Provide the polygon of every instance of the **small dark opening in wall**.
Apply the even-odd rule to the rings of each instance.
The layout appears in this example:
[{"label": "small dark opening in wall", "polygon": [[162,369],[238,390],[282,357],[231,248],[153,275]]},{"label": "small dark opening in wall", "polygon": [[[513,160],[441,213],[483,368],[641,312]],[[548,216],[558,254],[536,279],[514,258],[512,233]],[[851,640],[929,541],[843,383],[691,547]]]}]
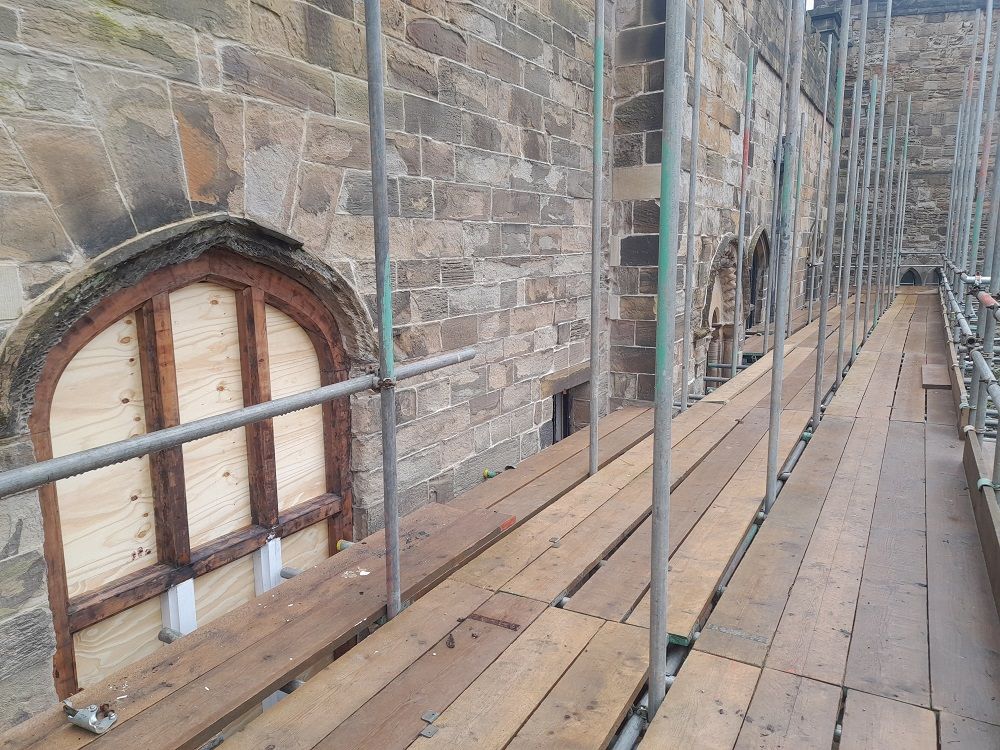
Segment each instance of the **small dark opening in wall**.
[{"label": "small dark opening in wall", "polygon": [[571,418],[572,410],[572,399],[569,391],[563,391],[553,395],[552,430],[553,444],[565,438],[573,431]]}]

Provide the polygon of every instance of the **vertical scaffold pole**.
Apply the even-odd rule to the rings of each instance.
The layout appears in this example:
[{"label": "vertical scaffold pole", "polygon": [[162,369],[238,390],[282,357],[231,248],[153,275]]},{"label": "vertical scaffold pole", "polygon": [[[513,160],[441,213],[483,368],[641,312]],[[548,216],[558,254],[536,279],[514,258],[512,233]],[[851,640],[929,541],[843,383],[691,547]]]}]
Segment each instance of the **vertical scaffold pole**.
[{"label": "vertical scaffold pole", "polygon": [[[975,273],[975,269],[970,263],[970,243],[975,202],[975,189],[976,165],[980,152],[980,143],[989,55],[989,42],[991,35],[993,0],[987,0],[987,11],[983,49],[978,80],[978,90],[972,120],[972,128],[968,151],[965,203],[963,210],[963,224],[960,247],[961,269],[969,274]],[[960,276],[958,286],[958,300],[965,299],[965,285]],[[967,317],[971,312],[971,300],[966,300],[965,309]],[[978,247],[974,250],[978,255]]]},{"label": "vertical scaffold pole", "polygon": [[[958,120],[956,132],[955,153],[953,162],[950,188],[949,209],[947,220],[945,255],[953,264],[956,260],[955,251],[957,244],[957,218],[961,192],[967,124],[969,117],[968,110],[971,97],[972,77],[972,69],[969,65],[966,70],[966,81],[959,110]],[[945,274],[952,274],[951,282],[954,290],[956,282],[953,272],[946,269]]]},{"label": "vertical scaffold pole", "polygon": [[[996,200],[1000,193],[1000,170],[994,165],[994,179],[991,197],[991,213],[986,242],[986,255],[984,259],[984,274],[990,277],[989,288],[995,299],[994,290],[1000,289],[1000,254],[996,247],[998,223],[1000,216],[1000,201]],[[978,336],[982,342],[984,358],[989,366],[994,368],[996,324],[995,316],[981,309],[978,319]],[[988,389],[980,388],[976,402],[976,428],[979,433],[985,428]],[[996,86],[998,61],[994,61],[993,84],[994,88],[991,97],[992,106],[996,106]]]},{"label": "vertical scaffold pole", "polygon": [[840,156],[843,127],[846,73],[851,16],[851,0],[843,0],[839,38],[832,135],[830,151],[831,155],[827,186],[822,279],[817,337],[812,424],[814,430],[819,426],[822,401],[825,395],[823,380],[829,306],[833,266],[833,249],[840,168]]},{"label": "vertical scaffold pole", "polygon": [[896,166],[896,125],[899,119],[899,98],[898,95],[892,109],[892,128],[889,132],[889,139],[886,145],[886,150],[889,160],[889,178],[885,187],[885,217],[887,224],[883,244],[886,249],[882,252],[895,253],[896,247],[896,230],[898,226],[897,207],[893,200],[899,201],[895,193],[896,185],[894,181]]},{"label": "vertical scaffold pole", "polygon": [[[781,88],[779,99],[777,138],[775,148],[775,166],[773,176],[771,221],[769,229],[773,247],[777,247],[779,200],[779,188],[782,170],[783,142],[788,134],[785,128],[785,111],[787,104],[787,84],[790,49],[791,21],[791,13],[794,0],[787,0],[783,20],[784,28],[783,64],[780,84]],[[773,251],[768,258],[763,316],[763,342],[762,353],[766,354],[769,348],[770,332],[770,325],[775,298],[775,289],[780,282],[777,266],[777,254]]]},{"label": "vertical scaffold pole", "polygon": [[803,173],[803,145],[805,129],[806,115],[804,111],[800,115],[800,122],[798,126],[798,150],[796,156],[795,179],[792,226],[793,227],[790,260],[788,268],[789,301],[786,325],[786,333],[791,327],[791,317],[794,306],[793,294],[794,288],[794,276],[798,250],[798,237],[799,213]]},{"label": "vertical scaffold pole", "polygon": [[[704,13],[704,0],[697,0],[696,4],[693,97],[690,143],[690,167],[687,211],[685,276],[684,293],[681,387],[680,411],[686,411],[689,403],[691,366],[693,357],[692,324],[694,286],[694,271],[696,264],[696,247],[695,236],[699,141]],[[719,355],[721,361],[722,351]]]},{"label": "vertical scaffold pole", "polygon": [[[967,273],[975,274],[978,267],[978,260],[987,176],[989,168],[996,101],[997,70],[999,66],[994,63],[993,80],[991,84],[990,109],[988,110],[986,127],[982,142],[982,152],[979,162],[978,184],[976,188],[975,204],[969,261],[966,265]],[[993,0],[987,0],[986,11],[986,25],[984,37],[984,46],[981,64],[979,97],[978,104],[980,108],[979,119],[980,123],[983,115],[982,109],[985,95],[985,87],[990,55],[990,41],[992,34]],[[972,315],[972,297],[966,296],[966,316]],[[973,381],[974,390],[978,391],[975,377]],[[979,129],[977,128],[975,137],[979,138]],[[978,152],[978,142],[974,155]]]},{"label": "vertical scaffold pole", "polygon": [[[984,199],[986,191],[986,178],[988,173],[997,103],[999,64],[997,59],[994,63],[991,84],[991,90],[987,113],[987,123],[983,141],[983,154],[981,159],[976,203],[975,228],[973,237],[972,260],[969,273],[974,273],[977,266],[978,251]],[[983,343],[983,352],[988,364],[993,365],[995,325],[989,325],[986,321],[995,321],[993,315],[981,308],[977,322],[977,333]],[[987,390],[979,378],[973,378],[971,393],[972,399],[976,406],[975,415],[975,429],[981,434],[985,428],[987,401]],[[984,275],[989,275],[994,267],[995,249],[994,245],[996,224],[994,218],[997,192],[994,186],[993,197],[994,209],[992,209],[984,257]],[[992,275],[989,289],[995,288],[996,284]],[[994,168],[995,173],[1000,174],[1000,169]]]},{"label": "vertical scaffold pole", "polygon": [[752,129],[751,123],[753,104],[754,76],[756,49],[751,48],[748,54],[746,66],[745,98],[743,112],[743,146],[740,191],[739,218],[737,252],[737,264],[732,355],[730,376],[735,377],[738,371],[746,318],[743,314],[743,270],[746,248],[746,220],[750,154]]},{"label": "vertical scaffold pole", "polygon": [[841,248],[840,288],[839,286],[840,304],[837,357],[836,362],[835,388],[839,388],[844,373],[848,299],[850,290],[850,280],[857,208],[857,183],[861,98],[864,82],[865,53],[867,32],[868,0],[863,0],[861,28],[859,42],[858,65],[852,103],[852,129],[849,152],[848,179],[844,225]]},{"label": "vertical scaffold pole", "polygon": [[392,299],[389,246],[389,218],[385,140],[384,77],[380,0],[365,0],[366,30],[366,44],[372,175],[374,240],[376,256],[376,294],[380,341],[379,366],[386,559],[387,615],[390,620],[402,609],[399,556],[399,513],[397,491],[397,461]]},{"label": "vertical scaffold pole", "polygon": [[[865,248],[868,224],[868,204],[870,193],[871,170],[875,128],[875,117],[878,106],[879,79],[876,75],[871,81],[869,94],[868,117],[866,128],[866,145],[862,183],[861,209],[862,213],[856,272],[855,295],[851,339],[851,353],[848,362],[852,364],[857,352],[859,322],[864,322],[861,316],[861,290],[865,282]],[[869,263],[868,273],[869,280],[872,269]],[[865,320],[867,317],[867,308],[869,304],[866,300]]]},{"label": "vertical scaffold pole", "polygon": [[668,640],[667,620],[668,598],[667,578],[668,574],[671,438],[676,302],[676,280],[675,261],[679,238],[679,183],[682,118],[686,105],[683,85],[686,11],[687,3],[683,0],[668,0],[666,7],[663,110],[662,125],[656,328],[652,515],[650,589],[650,672],[648,695],[648,710],[651,718],[659,708],[666,693],[666,655]]},{"label": "vertical scaffold pole", "polygon": [[601,381],[600,338],[603,248],[602,235],[603,165],[603,128],[605,0],[595,0],[594,86],[593,97],[592,215],[591,301],[590,310],[590,370],[589,474],[594,475],[599,469],[599,425]]},{"label": "vertical scaffold pole", "polygon": [[[909,124],[912,95],[909,95],[907,105],[907,111],[902,136],[898,136],[898,130],[894,129],[898,137],[902,138],[903,144],[899,164],[899,177],[896,182],[895,199],[893,206],[893,222],[891,236],[891,246],[888,251],[896,260],[901,252],[902,242],[902,233],[903,217],[905,209],[905,189],[908,166]],[[889,173],[889,179],[893,180],[893,173]]]},{"label": "vertical scaffold pole", "polygon": [[792,186],[794,176],[791,171],[798,146],[798,135],[796,125],[799,119],[805,16],[805,0],[794,0],[791,45],[792,56],[786,126],[787,135],[784,148],[778,260],[776,279],[783,280],[776,290],[775,334],[772,363],[768,444],[767,489],[764,506],[765,513],[769,512],[776,499],[780,467],[778,455],[782,400],[783,363],[786,331],[786,319],[789,303],[789,286],[785,281],[793,243]]},{"label": "vertical scaffold pole", "polygon": [[[869,276],[866,288],[866,299],[862,337],[862,341],[866,341],[869,333],[869,313],[871,312],[873,326],[880,314],[877,300],[873,307],[871,296],[871,276],[875,268],[875,256],[876,236],[878,229],[879,208],[881,191],[881,180],[886,98],[889,90],[888,70],[892,17],[892,0],[887,0],[885,15],[885,22],[881,78],[882,86],[879,104],[877,145],[871,225],[871,233],[869,245]],[[884,256],[885,239],[883,235],[883,258]],[[866,220],[862,225],[867,226]],[[888,212],[888,204],[885,211]]]},{"label": "vertical scaffold pole", "polygon": [[812,238],[812,247],[809,256],[808,274],[809,280],[807,311],[807,324],[812,323],[815,297],[815,277],[818,266],[817,262],[821,212],[820,199],[822,179],[826,154],[825,143],[831,67],[833,45],[832,39],[828,39],[826,60],[825,79],[820,136],[820,160],[816,175],[814,204],[815,210]]}]

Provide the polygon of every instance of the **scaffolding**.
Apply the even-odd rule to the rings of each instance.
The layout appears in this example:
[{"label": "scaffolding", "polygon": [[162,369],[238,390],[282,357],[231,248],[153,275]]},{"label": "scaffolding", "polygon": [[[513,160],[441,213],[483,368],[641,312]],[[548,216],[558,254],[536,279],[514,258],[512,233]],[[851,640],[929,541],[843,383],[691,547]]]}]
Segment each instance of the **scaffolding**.
[{"label": "scaffolding", "polygon": [[[393,355],[392,289],[384,100],[384,70],[380,0],[365,0],[369,120],[371,149],[377,318],[380,343],[378,372],[1,473],[0,497],[370,389],[380,395],[386,562],[387,617],[392,619],[405,607],[400,587],[395,390],[400,381],[473,359],[476,350],[468,348],[396,367]],[[839,270],[840,321],[835,390],[871,330],[896,293],[908,206],[908,154],[910,103],[897,136],[898,96],[885,169],[885,201],[880,205],[885,105],[891,82],[886,78],[892,3],[888,2],[881,76],[870,78],[865,155],[859,192],[857,155],[861,130],[868,0],[863,0],[845,206]],[[686,1],[668,0],[666,8],[656,331],[650,606],[649,684],[643,702],[651,719],[661,704],[678,664],[669,658],[667,625],[671,427],[674,409],[676,266],[680,242],[681,134],[687,101],[684,69]],[[968,275],[975,270],[997,84],[995,65],[984,155],[980,162],[978,191],[975,183],[989,54],[983,53],[977,100],[972,98],[973,67],[970,63],[956,156],[945,258],[943,291],[952,314],[956,345],[969,355],[976,414],[974,429],[985,429],[986,398],[1000,404],[1000,385],[991,372],[998,305],[983,284],[990,280]],[[792,269],[801,176],[803,121],[800,106],[805,30],[805,0],[789,0],[785,21],[785,53],[779,142],[775,168],[772,221],[776,246],[767,283],[763,353],[767,355],[770,326],[774,319],[767,459],[767,491],[753,531],[765,520],[788,473],[788,464],[779,464],[778,443],[782,404],[783,357],[791,307]],[[816,258],[820,231],[818,196],[806,305],[810,320],[816,299],[815,271],[821,270],[812,419],[791,458],[792,464],[821,422],[823,407],[831,394],[822,384],[833,271],[851,3],[842,1],[829,153],[823,152],[821,164],[829,164],[822,255]],[[595,3],[593,121],[589,472],[598,472],[602,267],[606,247],[602,234],[603,170],[604,0]],[[679,410],[700,397],[690,393],[693,287],[696,260],[695,225],[704,2],[696,0],[691,152]],[[746,63],[735,309],[731,361],[722,364],[733,378],[741,368],[744,338],[743,286],[755,63],[760,52],[751,44]],[[1000,278],[1000,254],[995,252],[998,202],[993,202],[984,264],[992,279]],[[848,321],[852,264],[855,269],[853,319]],[[993,0],[989,0],[984,41],[989,39]],[[827,54],[827,92],[833,57],[832,42]],[[970,321],[973,299],[981,304],[979,316]],[[853,241],[860,203],[860,242]],[[847,326],[852,326],[850,349],[845,351]],[[991,481],[1000,482],[1000,456]],[[823,135],[826,129],[826,101],[823,97]],[[903,141],[897,165],[894,144]],[[623,731],[619,745],[630,746]],[[867,295],[862,314],[862,287]]]}]

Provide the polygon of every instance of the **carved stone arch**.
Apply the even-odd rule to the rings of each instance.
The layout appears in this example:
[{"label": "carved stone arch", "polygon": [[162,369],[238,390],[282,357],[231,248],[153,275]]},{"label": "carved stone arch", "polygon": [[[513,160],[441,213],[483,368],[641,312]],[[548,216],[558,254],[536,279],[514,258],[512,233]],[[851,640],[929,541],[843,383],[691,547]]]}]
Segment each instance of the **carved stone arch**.
[{"label": "carved stone arch", "polygon": [[31,307],[6,337],[0,354],[0,438],[24,432],[33,407],[36,387],[49,352],[60,342],[66,333],[109,295],[131,287],[153,272],[194,259],[217,247],[279,271],[311,291],[336,320],[352,369],[376,363],[378,347],[369,310],[350,283],[340,273],[303,249],[300,241],[253,221],[220,213],[198,217],[161,228],[112,248],[62,280]]},{"label": "carved stone arch", "polygon": [[917,286],[925,284],[921,275],[915,268],[909,267],[904,270],[900,276],[900,285],[906,286],[907,285]]},{"label": "carved stone arch", "polygon": [[[733,233],[727,233],[722,238],[713,257],[701,316],[701,325],[703,329],[709,329],[711,325],[710,317],[713,309],[717,307],[720,309],[720,324],[733,324],[736,289],[736,269],[738,236]],[[718,281],[722,299],[715,299],[714,293]]]}]

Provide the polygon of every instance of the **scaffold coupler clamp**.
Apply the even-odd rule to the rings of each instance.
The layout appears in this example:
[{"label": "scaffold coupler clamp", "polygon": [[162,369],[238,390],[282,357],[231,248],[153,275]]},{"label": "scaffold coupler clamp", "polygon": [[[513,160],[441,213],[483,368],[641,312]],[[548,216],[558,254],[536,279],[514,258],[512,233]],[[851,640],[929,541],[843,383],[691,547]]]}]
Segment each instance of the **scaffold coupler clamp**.
[{"label": "scaffold coupler clamp", "polygon": [[63,705],[64,711],[70,723],[99,735],[108,731],[118,718],[116,714],[106,703],[100,706],[93,704],[86,707],[77,709],[72,706],[69,700],[64,700]]},{"label": "scaffold coupler clamp", "polygon": [[396,378],[380,378],[376,383],[373,389],[378,392],[388,389],[396,387],[397,383]]},{"label": "scaffold coupler clamp", "polygon": [[996,491],[1000,489],[1000,484],[993,482],[991,478],[983,476],[977,480],[977,489],[980,490],[987,486],[990,487]]}]

